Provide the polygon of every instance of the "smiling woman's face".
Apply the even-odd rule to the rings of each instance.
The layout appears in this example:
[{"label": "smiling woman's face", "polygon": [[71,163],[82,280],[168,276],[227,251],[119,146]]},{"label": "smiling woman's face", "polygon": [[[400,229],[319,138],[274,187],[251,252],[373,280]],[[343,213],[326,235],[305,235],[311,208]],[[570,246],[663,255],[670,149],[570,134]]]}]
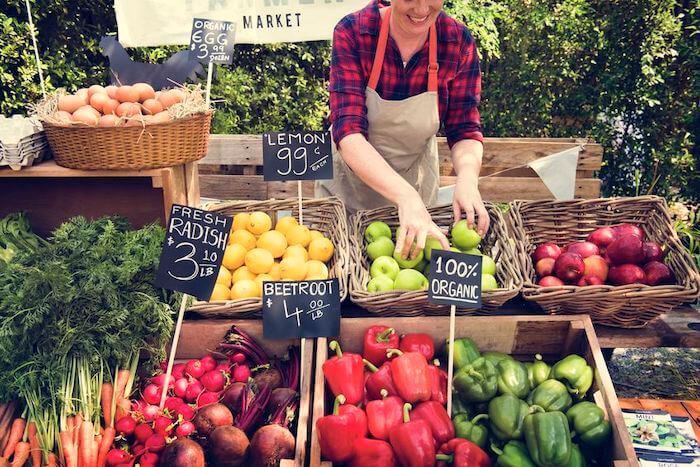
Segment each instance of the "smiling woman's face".
[{"label": "smiling woman's face", "polygon": [[414,35],[424,35],[435,22],[437,17],[442,9],[443,4],[443,0],[394,0],[391,2],[392,8],[392,19],[397,22],[395,23],[404,33]]}]

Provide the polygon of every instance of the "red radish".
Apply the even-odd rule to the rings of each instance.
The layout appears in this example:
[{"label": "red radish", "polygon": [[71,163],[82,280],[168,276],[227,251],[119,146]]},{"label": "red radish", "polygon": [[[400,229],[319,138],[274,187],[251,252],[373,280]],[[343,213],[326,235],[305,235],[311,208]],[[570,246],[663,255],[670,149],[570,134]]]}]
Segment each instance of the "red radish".
[{"label": "red radish", "polygon": [[159,462],[159,457],[156,453],[152,452],[147,452],[143,454],[139,460],[140,467],[157,467]]},{"label": "red radish", "polygon": [[174,412],[176,408],[185,403],[181,398],[177,397],[167,397],[166,400],[164,407],[166,409],[171,413],[175,413]]},{"label": "red radish", "polygon": [[218,403],[221,398],[221,392],[215,392],[205,391],[199,396],[197,400],[197,404],[198,408],[214,403]]},{"label": "red radish", "polygon": [[168,362],[164,360],[159,363],[159,367],[161,371],[161,372],[165,373],[167,370],[167,366]]},{"label": "red radish", "polygon": [[184,363],[180,363],[174,365],[171,373],[172,375],[176,381],[179,379],[184,377],[184,373],[186,366]]},{"label": "red radish", "polygon": [[189,382],[186,378],[181,378],[177,380],[176,379],[174,386],[174,392],[177,397],[183,398],[185,397],[187,392],[187,388],[190,383]]},{"label": "red radish", "polygon": [[154,432],[161,435],[166,436],[170,436],[173,430],[172,421],[171,419],[165,416],[158,416],[154,421]]},{"label": "red radish", "polygon": [[194,424],[191,422],[187,421],[182,423],[177,427],[177,428],[175,433],[177,437],[186,437],[191,435],[196,431],[195,428]]},{"label": "red radish", "polygon": [[147,405],[143,400],[133,400],[131,403],[131,411],[136,412],[142,413],[144,409]]},{"label": "red radish", "polygon": [[246,357],[244,353],[238,352],[239,353],[235,353],[231,358],[231,361],[240,365],[245,363],[246,359]]},{"label": "red radish", "polygon": [[137,444],[133,446],[132,446],[131,450],[133,454],[137,457],[142,455],[145,451],[146,450],[145,445],[141,444]]},{"label": "red radish", "polygon": [[156,405],[148,405],[143,409],[142,414],[145,420],[150,421],[154,419],[158,416],[159,412],[159,407]]},{"label": "red radish", "polygon": [[204,390],[203,384],[196,380],[194,380],[188,385],[185,399],[189,402],[195,402],[198,397]]},{"label": "red radish", "polygon": [[200,360],[194,359],[187,362],[185,372],[188,375],[194,378],[199,378],[203,375],[205,371]]},{"label": "red radish", "polygon": [[217,365],[216,361],[212,355],[208,354],[201,358],[200,361],[203,367],[205,372],[207,372],[211,371],[215,369]]},{"label": "red radish", "polygon": [[134,433],[135,439],[140,443],[145,443],[147,439],[151,437],[154,433],[151,427],[147,424],[141,424],[135,427]]},{"label": "red radish", "polygon": [[191,406],[187,404],[182,404],[175,410],[175,414],[179,419],[181,416],[184,421],[190,421],[194,418],[195,414],[195,409]]},{"label": "red radish", "polygon": [[220,371],[216,371],[213,369],[203,375],[200,379],[200,381],[204,388],[211,392],[219,392],[223,390],[226,382],[224,375]]},{"label": "red radish", "polygon": [[132,416],[128,415],[121,418],[116,422],[115,427],[116,431],[121,435],[126,436],[133,434],[135,429],[137,425],[137,422]]},{"label": "red radish", "polygon": [[251,375],[250,369],[245,365],[237,365],[234,369],[232,375],[234,382],[247,382]]},{"label": "red radish", "polygon": [[166,445],[166,441],[164,436],[155,432],[146,442],[145,445],[146,449],[151,452],[160,453],[164,449]]},{"label": "red radish", "polygon": [[156,405],[160,403],[161,397],[163,392],[162,387],[152,383],[146,386],[143,391],[143,400],[149,404]]},{"label": "red radish", "polygon": [[131,456],[126,451],[119,449],[111,449],[108,453],[106,460],[107,466],[117,466],[118,464],[127,463],[132,460]]},{"label": "red radish", "polygon": [[[150,382],[161,388],[163,387],[166,380],[166,375],[167,374],[163,373],[158,375],[151,378]],[[170,383],[168,387],[169,389],[174,387],[174,383],[175,379],[171,376],[168,383]]]},{"label": "red radish", "polygon": [[226,376],[230,376],[231,370],[231,366],[227,363],[220,363],[215,369],[216,371],[220,371],[221,372]]}]

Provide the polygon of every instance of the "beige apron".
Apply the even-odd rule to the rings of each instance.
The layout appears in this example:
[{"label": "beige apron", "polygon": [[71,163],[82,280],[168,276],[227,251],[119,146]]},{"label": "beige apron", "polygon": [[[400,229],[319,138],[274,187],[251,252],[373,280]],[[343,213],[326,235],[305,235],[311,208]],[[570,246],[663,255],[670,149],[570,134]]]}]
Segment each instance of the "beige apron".
[{"label": "beige apron", "polygon": [[[430,206],[436,201],[439,184],[439,164],[436,135],[440,125],[438,108],[437,79],[437,41],[435,25],[430,28],[429,48],[428,87],[427,92],[400,100],[384,100],[375,91],[380,75],[389,34],[389,20],[391,12],[390,6],[382,19],[379,40],[371,74],[366,90],[366,99],[369,142],[397,173],[416,188],[426,205]],[[316,196],[322,197],[335,195],[341,198],[350,212],[390,205],[390,201],[381,196],[359,179],[345,163],[333,142],[334,180],[316,182]]]}]

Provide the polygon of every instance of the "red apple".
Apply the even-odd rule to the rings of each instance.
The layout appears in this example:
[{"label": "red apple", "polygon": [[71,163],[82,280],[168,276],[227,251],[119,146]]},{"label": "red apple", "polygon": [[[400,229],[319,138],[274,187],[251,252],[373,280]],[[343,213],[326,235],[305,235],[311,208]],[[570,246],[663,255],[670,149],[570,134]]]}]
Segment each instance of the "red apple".
[{"label": "red apple", "polygon": [[579,254],[584,259],[590,256],[599,255],[600,252],[598,247],[595,243],[587,242],[578,242],[567,245],[566,252]]},{"label": "red apple", "polygon": [[609,281],[614,285],[624,285],[636,283],[645,283],[646,279],[644,270],[635,264],[623,264],[621,265],[611,267],[608,276]]},{"label": "red apple", "polygon": [[664,253],[663,249],[655,242],[648,241],[643,243],[642,247],[644,258],[644,262],[647,263],[654,261],[659,262],[663,262]]},{"label": "red apple", "polygon": [[553,276],[544,276],[546,277],[542,277],[537,284],[543,287],[548,287],[563,286],[564,282],[558,278]]},{"label": "red apple", "polygon": [[587,237],[587,241],[596,244],[599,248],[608,246],[616,237],[615,230],[611,227],[603,227],[598,229],[593,232]]},{"label": "red apple", "polygon": [[561,248],[552,242],[548,242],[537,246],[533,254],[533,260],[536,264],[539,261],[544,258],[552,258],[556,260],[561,254]]},{"label": "red apple", "polygon": [[612,264],[617,265],[625,264],[629,263],[634,264],[640,264],[644,262],[644,254],[642,248],[642,240],[638,237],[634,235],[625,235],[619,237],[608,246],[606,252]]},{"label": "red apple", "polygon": [[642,229],[636,225],[630,224],[622,224],[615,227],[615,233],[618,238],[623,236],[630,235],[634,235],[643,240],[645,239],[645,235]]},{"label": "red apple", "polygon": [[664,263],[657,261],[651,261],[644,266],[643,270],[646,276],[646,283],[651,286],[668,283],[671,283],[673,276],[671,270]]},{"label": "red apple", "polygon": [[582,257],[578,254],[569,252],[565,252],[556,259],[554,271],[556,276],[562,280],[569,283],[575,283],[582,277],[585,267]]},{"label": "red apple", "polygon": [[585,285],[603,285],[606,283],[600,277],[593,275],[586,275],[580,280],[583,281]]},{"label": "red apple", "polygon": [[592,255],[584,259],[584,278],[590,276],[594,276],[598,278],[603,282],[607,279],[609,267],[607,261],[602,257],[598,255]]},{"label": "red apple", "polygon": [[550,257],[541,259],[537,262],[535,268],[538,276],[543,277],[552,275],[554,269],[555,259]]}]

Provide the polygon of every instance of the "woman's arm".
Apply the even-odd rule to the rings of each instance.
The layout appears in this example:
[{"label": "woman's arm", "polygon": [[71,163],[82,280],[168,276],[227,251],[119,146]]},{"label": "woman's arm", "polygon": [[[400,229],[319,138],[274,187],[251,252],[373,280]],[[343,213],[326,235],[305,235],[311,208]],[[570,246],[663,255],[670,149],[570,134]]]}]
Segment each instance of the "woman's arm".
[{"label": "woman's arm", "polygon": [[457,175],[453,200],[454,219],[456,223],[461,217],[461,213],[465,213],[468,225],[474,225],[475,215],[478,220],[477,231],[482,236],[487,232],[490,222],[489,216],[484,206],[478,187],[478,182],[483,152],[483,146],[481,141],[466,139],[460,141],[453,146],[451,151],[454,170]]}]

